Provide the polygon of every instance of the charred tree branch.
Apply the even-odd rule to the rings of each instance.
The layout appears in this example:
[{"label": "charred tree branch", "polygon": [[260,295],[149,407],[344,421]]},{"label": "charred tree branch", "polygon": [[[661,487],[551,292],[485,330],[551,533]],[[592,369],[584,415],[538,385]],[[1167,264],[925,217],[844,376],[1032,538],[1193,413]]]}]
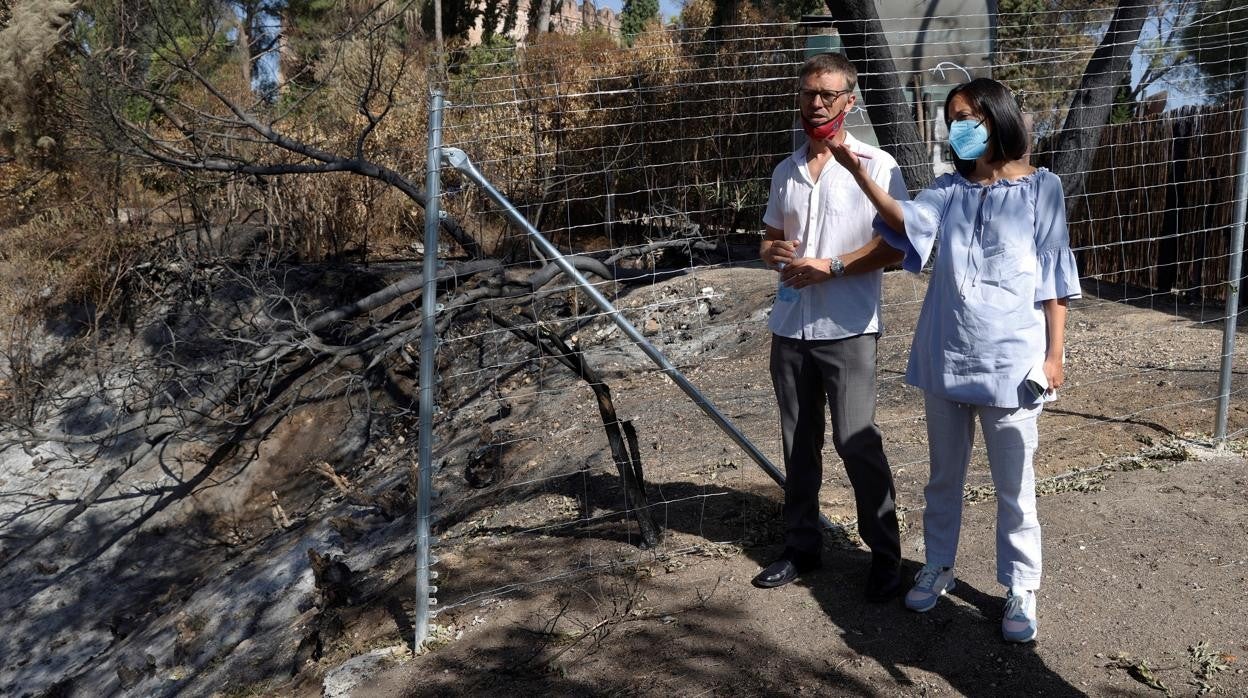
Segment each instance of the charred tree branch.
[{"label": "charred tree branch", "polygon": [[587,383],[594,393],[608,443],[625,491],[625,509],[637,519],[644,548],[656,547],[661,538],[661,531],[652,518],[642,476],[640,452],[636,444],[636,433],[631,423],[619,420],[609,388],[599,373],[588,364],[582,352],[567,345],[562,338],[539,323],[534,334],[499,315],[491,314],[493,321],[553,357]]}]

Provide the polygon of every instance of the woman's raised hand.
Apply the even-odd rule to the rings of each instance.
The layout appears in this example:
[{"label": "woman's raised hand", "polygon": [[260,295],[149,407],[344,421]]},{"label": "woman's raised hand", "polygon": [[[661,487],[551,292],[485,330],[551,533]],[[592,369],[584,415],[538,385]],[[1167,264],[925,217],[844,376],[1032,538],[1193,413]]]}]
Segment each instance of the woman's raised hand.
[{"label": "woman's raised hand", "polygon": [[841,143],[829,143],[830,150],[835,160],[844,167],[852,172],[858,170],[861,166],[861,159],[854,152],[846,142],[842,141]]}]

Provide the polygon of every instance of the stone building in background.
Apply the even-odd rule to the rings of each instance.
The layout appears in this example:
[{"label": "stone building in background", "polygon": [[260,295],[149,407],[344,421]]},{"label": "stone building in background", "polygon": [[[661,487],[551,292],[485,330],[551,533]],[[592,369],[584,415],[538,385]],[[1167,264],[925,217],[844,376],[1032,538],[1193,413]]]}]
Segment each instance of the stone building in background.
[{"label": "stone building in background", "polygon": [[[553,0],[550,23],[550,32],[573,34],[583,31],[603,31],[617,37],[620,33],[620,18],[614,11],[608,8],[598,8],[592,0],[585,0],[579,3],[574,0]],[[513,28],[504,35],[522,44],[526,39],[532,19],[540,0],[517,0]],[[484,34],[484,15],[478,15],[475,25],[468,32],[469,45],[481,44]],[[507,23],[505,17],[500,17],[494,33],[502,36]],[[486,0],[478,0],[478,5],[483,8]]]}]

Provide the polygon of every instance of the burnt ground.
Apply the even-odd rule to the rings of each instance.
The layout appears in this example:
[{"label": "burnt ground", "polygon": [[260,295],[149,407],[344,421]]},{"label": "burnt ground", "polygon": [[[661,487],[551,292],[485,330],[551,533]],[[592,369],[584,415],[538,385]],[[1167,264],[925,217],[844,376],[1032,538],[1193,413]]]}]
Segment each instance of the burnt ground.
[{"label": "burnt ground", "polygon": [[[450,518],[440,546],[441,603],[433,652],[390,665],[354,691],[356,696],[475,695],[494,692],[578,695],[1081,695],[1248,694],[1245,595],[1248,591],[1248,466],[1234,441],[1221,451],[1206,448],[1213,425],[1221,335],[1218,308],[1185,306],[1170,298],[1131,300],[1129,290],[1104,286],[1073,305],[1068,330],[1068,387],[1042,418],[1037,465],[1045,541],[1045,581],[1039,597],[1040,640],[1031,646],[1008,646],[998,635],[1003,591],[993,578],[994,506],[986,464],[978,450],[969,476],[957,591],[928,615],[909,613],[899,602],[869,605],[860,596],[867,555],[854,539],[852,499],[834,451],[825,450],[824,513],[847,529],[829,534],[824,569],[779,590],[755,590],[748,581],[780,549],[779,490],[671,384],[598,323],[578,335],[591,358],[605,368],[622,417],[635,420],[651,487],[651,508],[668,532],[657,550],[639,550],[636,527],[617,515],[623,500],[588,389],[549,367],[513,376],[499,387],[498,441],[505,444],[499,482],[441,505],[472,512]],[[634,293],[623,301],[632,318],[765,453],[778,459],[778,434],[766,364],[765,314],[773,276],[756,268],[703,271]],[[912,572],[922,561],[921,509],[926,458],[920,394],[900,380],[924,279],[895,272],[886,276],[887,334],[881,341],[879,414],[904,513],[903,550]],[[1240,398],[1229,416],[1232,436],[1248,424]],[[461,474],[451,469],[439,478],[450,492]],[[1231,390],[1242,391],[1242,367]]]},{"label": "burnt ground", "polygon": [[[636,695],[1162,695],[1162,683],[1178,695],[1248,695],[1244,601],[1247,585],[1244,337],[1236,351],[1228,448],[1210,450],[1221,347],[1220,309],[1108,286],[1086,288],[1069,317],[1067,386],[1042,417],[1038,469],[1047,571],[1040,599],[1041,640],[1032,647],[1008,646],[998,638],[1002,593],[993,580],[993,503],[986,463],[977,451],[968,481],[958,592],[928,615],[908,614],[899,602],[869,606],[859,597],[867,556],[855,541],[852,498],[836,455],[827,449],[822,511],[839,527],[829,534],[825,569],[781,590],[759,591],[748,580],[780,550],[779,489],[699,409],[602,318],[586,318],[575,339],[611,387],[620,416],[635,425],[654,517],[666,531],[657,548],[640,549],[591,391],[565,369],[483,321],[456,327],[441,349],[437,448],[438,614],[429,652],[411,656],[415,516],[346,497],[317,467],[327,460],[354,491],[376,496],[402,492],[417,453],[414,418],[356,426],[359,411],[339,402],[309,403],[278,424],[254,458],[219,471],[190,498],[173,498],[196,461],[191,451],[129,473],[71,526],[55,523],[112,461],[93,469],[68,465],[56,444],[0,451],[0,510],[5,548],[47,531],[37,548],[0,566],[1,694],[35,696],[381,696],[513,693]],[[774,290],[772,272],[740,266],[697,269],[621,295],[624,312],[771,459],[779,458],[778,427],[767,368],[766,316]],[[925,279],[902,273],[886,274],[886,334],[880,341],[878,413],[904,513],[903,552],[912,570],[922,559],[921,518],[927,447],[920,395],[901,380]],[[346,571],[334,605],[311,559]],[[543,316],[585,317],[573,299],[555,292]]]}]

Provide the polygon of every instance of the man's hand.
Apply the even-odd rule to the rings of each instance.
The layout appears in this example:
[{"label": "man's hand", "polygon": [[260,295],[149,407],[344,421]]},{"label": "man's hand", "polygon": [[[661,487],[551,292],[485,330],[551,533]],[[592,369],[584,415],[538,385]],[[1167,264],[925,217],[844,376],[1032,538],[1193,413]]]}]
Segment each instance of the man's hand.
[{"label": "man's hand", "polygon": [[794,288],[801,288],[826,281],[834,276],[830,273],[830,259],[802,258],[789,263],[781,272],[781,279],[785,284]]},{"label": "man's hand", "polygon": [[796,259],[795,249],[797,245],[796,241],[770,239],[764,238],[760,247],[760,257],[769,269],[776,269],[780,266],[792,263]]},{"label": "man's hand", "polygon": [[841,143],[833,143],[829,142],[829,147],[832,155],[836,161],[852,173],[859,171],[861,167],[862,162],[852,150],[846,142],[842,141]]}]

